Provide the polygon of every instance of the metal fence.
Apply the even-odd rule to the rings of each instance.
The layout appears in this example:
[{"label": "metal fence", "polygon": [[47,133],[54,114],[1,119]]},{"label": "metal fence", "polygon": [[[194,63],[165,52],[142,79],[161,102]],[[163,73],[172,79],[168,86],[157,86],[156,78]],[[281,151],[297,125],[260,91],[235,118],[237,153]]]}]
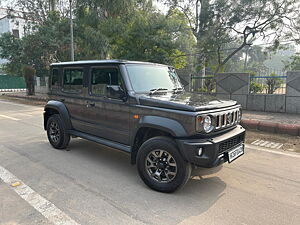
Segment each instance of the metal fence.
[{"label": "metal fence", "polygon": [[24,89],[26,88],[25,82],[23,77],[18,76],[6,75],[0,75],[0,90],[4,91],[3,90],[7,91],[11,90]]},{"label": "metal fence", "polygon": [[270,75],[268,76],[250,76],[250,84],[249,93],[252,94],[286,94],[286,80],[287,76]]},{"label": "metal fence", "polygon": [[190,80],[191,86],[191,91],[196,92],[210,94],[216,93],[216,81],[215,77],[211,75],[206,75],[208,76],[191,76],[191,82]]}]

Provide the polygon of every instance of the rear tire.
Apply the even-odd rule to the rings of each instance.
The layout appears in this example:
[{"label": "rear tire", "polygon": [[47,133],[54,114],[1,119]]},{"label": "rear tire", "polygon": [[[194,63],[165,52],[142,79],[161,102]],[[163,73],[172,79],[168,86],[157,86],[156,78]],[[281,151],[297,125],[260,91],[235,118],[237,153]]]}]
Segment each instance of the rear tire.
[{"label": "rear tire", "polygon": [[58,114],[54,114],[48,119],[47,124],[47,136],[50,143],[54,148],[59,149],[65,149],[68,145],[70,141],[70,136],[66,131],[65,125],[61,118]]},{"label": "rear tire", "polygon": [[143,143],[138,152],[137,157],[137,168],[140,176],[146,185],[155,190],[161,192],[170,193],[182,187],[186,184],[190,177],[191,173],[191,167],[190,163],[186,162],[182,157],[178,150],[177,146],[173,139],[167,137],[159,136],[150,139]]}]

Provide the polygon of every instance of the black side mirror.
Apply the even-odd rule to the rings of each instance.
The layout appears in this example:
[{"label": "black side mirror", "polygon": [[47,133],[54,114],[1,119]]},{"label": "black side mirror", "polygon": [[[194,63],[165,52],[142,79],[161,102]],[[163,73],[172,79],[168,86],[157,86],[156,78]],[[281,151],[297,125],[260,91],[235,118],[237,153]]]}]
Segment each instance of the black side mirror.
[{"label": "black side mirror", "polygon": [[127,97],[125,92],[120,86],[116,85],[108,85],[107,88],[107,95],[109,98],[120,99],[124,101],[126,101]]}]

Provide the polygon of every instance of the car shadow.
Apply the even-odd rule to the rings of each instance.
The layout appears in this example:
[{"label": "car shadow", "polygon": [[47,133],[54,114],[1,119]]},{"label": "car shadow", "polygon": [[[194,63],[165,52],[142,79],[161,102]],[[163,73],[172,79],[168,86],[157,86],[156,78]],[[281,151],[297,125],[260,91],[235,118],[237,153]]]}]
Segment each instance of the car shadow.
[{"label": "car shadow", "polygon": [[[71,182],[82,190],[81,194],[84,195],[87,193],[92,194],[96,199],[103,200],[135,219],[147,224],[176,224],[195,216],[199,216],[211,208],[224,194],[226,188],[226,184],[218,175],[218,171],[223,167],[219,167],[212,169],[203,169],[199,168],[193,172],[193,175],[185,187],[171,194],[167,194],[154,191],[147,187],[139,177],[135,166],[130,164],[130,155],[80,138],[76,138],[71,141],[67,151],[56,150],[45,140],[33,140],[10,146],[21,155],[25,156],[35,163],[39,163],[56,173],[58,175],[62,175],[66,183]],[[80,196],[78,196],[78,202],[80,202]]]},{"label": "car shadow", "polygon": [[[80,139],[73,139],[68,148],[68,154],[79,159],[83,163],[87,163],[91,165],[92,172],[97,174],[99,180],[93,180],[93,185],[85,188],[98,187],[102,187],[99,189],[94,189],[93,192],[100,192],[111,199],[115,204],[119,204],[126,211],[134,217],[146,223],[155,224],[171,224],[178,223],[187,219],[187,218],[200,215],[205,212],[211,207],[224,195],[224,191],[226,187],[226,183],[219,178],[216,173],[221,170],[222,166],[212,169],[203,169],[199,168],[193,172],[193,175],[185,187],[171,194],[166,194],[157,192],[150,189],[143,183],[139,177],[135,166],[130,165],[130,155],[95,143]],[[103,177],[110,177],[109,181],[103,181]]]}]

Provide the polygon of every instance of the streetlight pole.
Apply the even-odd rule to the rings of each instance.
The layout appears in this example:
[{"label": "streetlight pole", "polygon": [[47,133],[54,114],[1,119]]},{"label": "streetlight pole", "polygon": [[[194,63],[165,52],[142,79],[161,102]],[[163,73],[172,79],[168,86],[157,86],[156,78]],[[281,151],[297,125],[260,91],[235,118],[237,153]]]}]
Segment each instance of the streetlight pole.
[{"label": "streetlight pole", "polygon": [[70,45],[71,53],[71,61],[74,61],[74,43],[73,30],[73,26],[72,11],[72,0],[69,0],[70,6],[70,31],[71,45],[70,43],[71,47]]}]

